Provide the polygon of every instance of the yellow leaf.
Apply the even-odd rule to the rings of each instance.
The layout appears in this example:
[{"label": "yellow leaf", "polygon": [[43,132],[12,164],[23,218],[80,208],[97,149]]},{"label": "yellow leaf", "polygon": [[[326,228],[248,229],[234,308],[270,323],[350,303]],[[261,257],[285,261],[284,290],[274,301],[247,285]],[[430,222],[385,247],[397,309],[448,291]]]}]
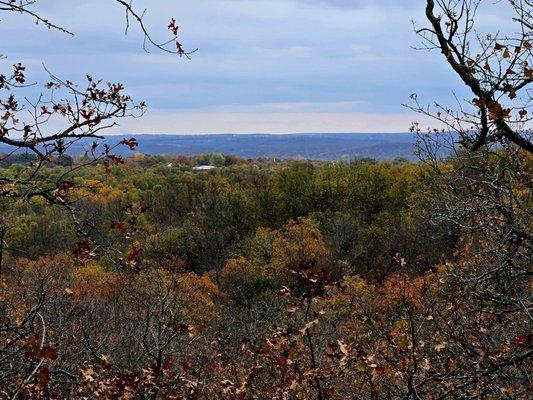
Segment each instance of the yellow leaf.
[{"label": "yellow leaf", "polygon": [[439,351],[439,352],[445,348],[446,346],[446,344],[444,343],[440,343],[435,346],[435,350]]},{"label": "yellow leaf", "polygon": [[508,58],[510,57],[510,53],[508,48],[505,48],[504,52],[503,53],[503,58]]},{"label": "yellow leaf", "polygon": [[405,335],[401,335],[395,341],[399,348],[404,349],[408,348],[409,344],[409,340],[408,339]]},{"label": "yellow leaf", "polygon": [[349,348],[347,344],[343,342],[340,338],[338,341],[337,339],[338,346],[339,344],[339,349],[343,355],[344,354],[346,357],[349,353]]}]

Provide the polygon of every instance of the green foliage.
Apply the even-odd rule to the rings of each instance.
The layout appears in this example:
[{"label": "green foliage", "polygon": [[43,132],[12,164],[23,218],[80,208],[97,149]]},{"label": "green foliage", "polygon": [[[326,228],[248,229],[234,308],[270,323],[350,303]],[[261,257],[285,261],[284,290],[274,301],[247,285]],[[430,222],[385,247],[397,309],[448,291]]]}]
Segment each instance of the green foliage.
[{"label": "green foliage", "polygon": [[[431,172],[423,165],[397,161],[391,163],[366,160],[333,163],[304,161],[273,162],[256,160],[247,162],[233,157],[216,154],[207,154],[191,158],[170,158],[138,155],[115,167],[108,176],[100,164],[79,169],[75,181],[77,185],[86,188],[79,193],[80,200],[74,205],[85,221],[95,226],[104,238],[102,244],[112,243],[124,252],[131,248],[133,239],[114,238],[118,232],[113,227],[118,221],[127,221],[127,204],[147,209],[135,222],[141,226],[134,240],[143,249],[141,254],[146,266],[160,263],[166,259],[183,261],[189,269],[198,273],[221,270],[228,259],[237,254],[247,254],[251,262],[268,262],[264,244],[259,243],[256,233],[260,228],[279,229],[292,220],[309,217],[315,220],[331,252],[332,267],[380,279],[396,266],[397,252],[407,258],[413,271],[421,271],[450,255],[454,245],[454,239],[436,241],[432,240],[439,232],[451,231],[445,226],[433,227],[427,221],[427,211],[437,195],[431,187]],[[69,214],[46,210],[42,203],[34,202],[24,208],[24,216],[10,222],[13,226],[6,240],[12,257],[22,256],[21,248],[33,257],[69,250],[79,239],[74,232]],[[192,167],[203,163],[218,166],[212,171],[193,171]],[[45,168],[43,174],[57,175],[61,173],[61,167]],[[6,203],[5,212],[15,207]]]}]

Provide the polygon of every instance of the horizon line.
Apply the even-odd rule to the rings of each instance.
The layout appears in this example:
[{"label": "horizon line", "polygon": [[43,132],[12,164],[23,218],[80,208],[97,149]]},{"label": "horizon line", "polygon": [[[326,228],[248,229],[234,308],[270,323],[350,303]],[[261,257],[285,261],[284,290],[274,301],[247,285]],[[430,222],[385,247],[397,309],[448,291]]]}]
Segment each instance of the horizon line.
[{"label": "horizon line", "polygon": [[378,132],[380,131],[372,132],[326,132],[313,131],[309,132],[289,132],[273,133],[251,132],[247,133],[223,132],[201,133],[167,133],[163,132],[159,133],[134,133],[130,132],[122,133],[111,133],[103,136],[105,137],[109,137],[129,135],[140,136],[159,136],[163,135],[168,136],[219,136],[223,135],[242,136],[256,136],[260,135],[265,136],[278,136],[301,135],[380,135],[415,134],[407,131],[389,132]]}]

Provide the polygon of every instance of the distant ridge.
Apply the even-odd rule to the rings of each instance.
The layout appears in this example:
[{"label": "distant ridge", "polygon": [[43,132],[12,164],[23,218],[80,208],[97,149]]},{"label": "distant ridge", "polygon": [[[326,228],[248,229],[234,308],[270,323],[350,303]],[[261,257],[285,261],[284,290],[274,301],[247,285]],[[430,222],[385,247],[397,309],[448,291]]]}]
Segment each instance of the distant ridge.
[{"label": "distant ridge", "polygon": [[[417,138],[411,133],[297,133],[293,134],[201,134],[181,135],[163,134],[143,135],[129,134],[107,137],[106,142],[112,144],[117,142],[124,137],[135,137],[139,142],[138,151],[145,154],[154,155],[194,155],[202,153],[225,153],[247,158],[271,157],[285,159],[294,158],[298,159],[331,160],[361,158],[373,158],[377,160],[393,159],[399,157],[414,160],[413,147]],[[83,145],[92,141],[86,141],[77,143],[68,150],[72,154],[83,154]],[[0,152],[8,152],[8,147],[0,144]],[[132,153],[124,148],[119,151],[125,155]]]}]

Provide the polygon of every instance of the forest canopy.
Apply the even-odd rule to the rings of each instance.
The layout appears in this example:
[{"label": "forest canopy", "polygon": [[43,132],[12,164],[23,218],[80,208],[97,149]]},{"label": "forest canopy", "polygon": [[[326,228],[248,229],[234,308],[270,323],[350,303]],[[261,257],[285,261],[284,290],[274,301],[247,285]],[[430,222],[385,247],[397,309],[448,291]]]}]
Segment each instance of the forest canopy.
[{"label": "forest canopy", "polygon": [[[424,163],[358,161],[338,163],[302,161],[244,160],[224,155],[170,158],[137,155],[108,172],[105,165],[85,166],[77,171],[76,186],[67,193],[75,200],[78,222],[88,231],[91,241],[78,235],[69,210],[36,198],[3,204],[2,312],[8,346],[2,353],[15,364],[0,372],[4,393],[18,392],[29,398],[46,398],[48,392],[78,398],[98,397],[209,398],[220,394],[226,398],[350,398],[353,393],[368,398],[403,398],[411,389],[425,398],[501,393],[503,387],[515,398],[527,398],[531,336],[520,318],[521,309],[508,309],[521,293],[517,288],[488,307],[482,300],[494,290],[464,279],[498,261],[490,251],[493,238],[474,231],[464,232],[452,219],[435,221],[434,213],[447,207],[436,171]],[[210,171],[195,171],[193,166],[217,159],[218,166]],[[461,226],[482,223],[478,215],[461,217]],[[47,166],[43,171],[53,176],[70,166]],[[529,203],[527,189],[515,187],[516,196]],[[451,171],[459,161],[451,158],[439,167]],[[1,172],[8,175],[24,165],[15,163]],[[501,151],[493,156],[493,163],[508,155]],[[37,363],[39,370],[25,383]],[[475,174],[478,166],[472,165],[467,174]],[[527,254],[514,254],[516,260]]]}]

